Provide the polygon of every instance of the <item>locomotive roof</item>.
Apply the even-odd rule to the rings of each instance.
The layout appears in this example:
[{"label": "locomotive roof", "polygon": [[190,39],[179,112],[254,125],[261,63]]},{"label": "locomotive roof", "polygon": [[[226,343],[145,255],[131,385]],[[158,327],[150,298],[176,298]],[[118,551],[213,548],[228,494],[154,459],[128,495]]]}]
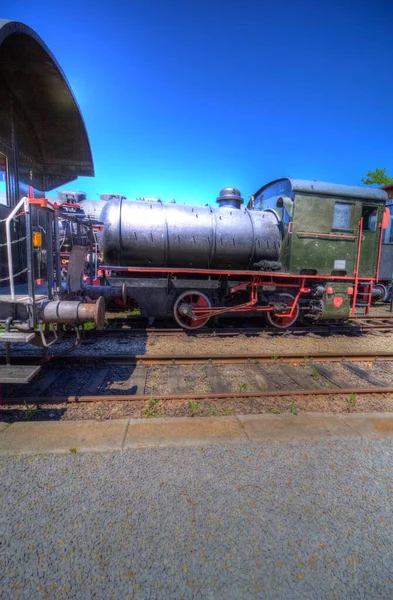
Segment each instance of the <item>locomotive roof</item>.
[{"label": "locomotive roof", "polygon": [[387,192],[383,189],[332,183],[314,180],[305,180],[289,178],[282,178],[273,181],[261,187],[253,196],[259,195],[265,189],[275,183],[282,181],[288,181],[293,192],[315,193],[324,195],[335,196],[348,197],[356,199],[387,202],[388,196]]},{"label": "locomotive roof", "polygon": [[[0,19],[0,82],[6,86],[22,110],[27,119],[28,126],[33,129],[37,142],[38,148],[31,157],[40,166],[46,178],[46,189],[52,189],[75,179],[79,175],[94,176],[93,161],[88,137],[83,119],[73,93],[61,68],[47,46],[31,28],[19,22]],[[21,172],[20,177],[23,182],[30,184],[28,170],[26,176]],[[26,131],[22,130],[19,134],[23,138]]]}]

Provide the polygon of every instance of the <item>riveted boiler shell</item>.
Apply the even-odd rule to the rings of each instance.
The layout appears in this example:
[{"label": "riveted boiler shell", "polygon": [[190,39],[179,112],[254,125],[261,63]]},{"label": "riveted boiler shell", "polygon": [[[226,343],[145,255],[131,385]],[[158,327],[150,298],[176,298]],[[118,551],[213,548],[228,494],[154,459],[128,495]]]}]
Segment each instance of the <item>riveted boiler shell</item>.
[{"label": "riveted boiler shell", "polygon": [[223,208],[213,208],[209,206],[193,206],[147,202],[113,200],[106,203],[99,219],[105,224],[101,240],[101,246],[106,264],[124,266],[185,267],[202,268],[231,268],[246,269],[262,259],[278,260],[281,236],[279,231],[277,219],[273,213],[243,209]]}]

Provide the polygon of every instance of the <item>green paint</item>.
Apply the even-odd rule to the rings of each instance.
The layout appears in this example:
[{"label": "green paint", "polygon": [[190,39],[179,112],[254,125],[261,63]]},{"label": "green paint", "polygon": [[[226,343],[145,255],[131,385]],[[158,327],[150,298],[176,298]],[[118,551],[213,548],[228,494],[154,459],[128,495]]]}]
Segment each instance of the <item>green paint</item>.
[{"label": "green paint", "polygon": [[[285,235],[281,249],[281,260],[284,270],[295,274],[340,275],[353,276],[356,267],[359,233],[359,221],[363,214],[366,223],[367,212],[376,208],[376,230],[363,230],[361,249],[359,275],[375,277],[380,230],[379,225],[382,219],[384,205],[383,201],[371,203],[354,198],[301,193],[295,195],[293,209],[293,221],[291,233]],[[350,218],[346,229],[334,229],[333,225],[336,202],[350,206]]]}]

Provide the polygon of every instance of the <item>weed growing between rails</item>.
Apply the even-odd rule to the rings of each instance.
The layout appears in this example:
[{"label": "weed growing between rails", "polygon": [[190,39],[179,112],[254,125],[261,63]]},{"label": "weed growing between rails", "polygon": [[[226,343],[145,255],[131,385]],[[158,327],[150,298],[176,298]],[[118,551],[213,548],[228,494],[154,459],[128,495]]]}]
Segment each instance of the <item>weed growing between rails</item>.
[{"label": "weed growing between rails", "polygon": [[298,413],[297,403],[295,399],[293,400],[292,400],[290,404],[290,408],[289,408],[291,413],[295,415],[299,414]]},{"label": "weed growing between rails", "polygon": [[201,411],[201,405],[191,400],[188,403],[188,409],[190,412],[192,417],[193,416]]},{"label": "weed growing between rails", "polygon": [[26,419],[27,420],[32,420],[34,416],[40,412],[40,409],[38,405],[34,408],[28,405],[28,404],[25,400]]},{"label": "weed growing between rails", "polygon": [[162,416],[160,412],[156,409],[160,403],[160,399],[155,399],[152,394],[148,401],[148,403],[147,407],[144,411],[144,414],[147,418],[160,417]]},{"label": "weed growing between rails", "polygon": [[347,405],[347,412],[351,412],[351,408],[352,409],[356,407],[356,394],[352,393],[349,397],[345,399],[345,401]]}]

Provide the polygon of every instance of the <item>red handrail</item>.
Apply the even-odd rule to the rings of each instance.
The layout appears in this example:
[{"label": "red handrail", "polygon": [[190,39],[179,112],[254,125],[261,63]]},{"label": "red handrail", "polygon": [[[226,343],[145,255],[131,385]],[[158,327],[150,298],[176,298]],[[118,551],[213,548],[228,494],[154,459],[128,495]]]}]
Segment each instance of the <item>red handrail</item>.
[{"label": "red handrail", "polygon": [[358,291],[358,282],[359,278],[358,275],[360,262],[361,246],[362,241],[363,221],[363,217],[361,217],[359,222],[358,239],[357,255],[356,262],[356,267],[354,273],[355,279],[353,299],[352,312],[352,316],[356,315],[355,314],[356,308],[356,302]]},{"label": "red handrail", "polygon": [[376,270],[376,279],[378,282],[379,277],[380,265],[382,249],[382,243],[384,230],[382,224],[380,224],[379,227],[380,231],[380,235],[378,247],[377,267]]}]

